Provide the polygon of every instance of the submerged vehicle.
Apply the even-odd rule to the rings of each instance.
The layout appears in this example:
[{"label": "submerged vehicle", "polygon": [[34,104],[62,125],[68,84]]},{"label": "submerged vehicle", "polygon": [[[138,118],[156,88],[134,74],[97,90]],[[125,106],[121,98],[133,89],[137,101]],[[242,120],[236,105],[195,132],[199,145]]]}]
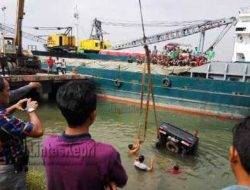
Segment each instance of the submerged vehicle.
[{"label": "submerged vehicle", "polygon": [[163,147],[168,151],[175,153],[184,155],[189,154],[193,154],[196,152],[198,145],[198,140],[199,140],[197,136],[190,133],[189,132],[168,123],[162,123],[160,127],[159,128],[159,143],[158,141],[156,145],[158,149]]}]

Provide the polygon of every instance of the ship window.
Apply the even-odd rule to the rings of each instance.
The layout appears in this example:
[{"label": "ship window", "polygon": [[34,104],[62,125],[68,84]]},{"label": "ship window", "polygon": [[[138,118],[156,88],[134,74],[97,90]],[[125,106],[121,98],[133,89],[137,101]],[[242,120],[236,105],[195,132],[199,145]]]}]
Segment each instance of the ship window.
[{"label": "ship window", "polygon": [[237,35],[237,36],[239,40],[239,42],[243,42],[243,36],[240,34]]},{"label": "ship window", "polygon": [[236,31],[246,31],[246,27],[238,27],[237,26]]},{"label": "ship window", "polygon": [[228,79],[226,80],[232,81],[236,81],[236,82],[241,80],[241,78],[232,76],[230,76],[226,78]]},{"label": "ship window", "polygon": [[95,42],[95,47],[98,47],[99,45],[98,41],[96,44]]}]

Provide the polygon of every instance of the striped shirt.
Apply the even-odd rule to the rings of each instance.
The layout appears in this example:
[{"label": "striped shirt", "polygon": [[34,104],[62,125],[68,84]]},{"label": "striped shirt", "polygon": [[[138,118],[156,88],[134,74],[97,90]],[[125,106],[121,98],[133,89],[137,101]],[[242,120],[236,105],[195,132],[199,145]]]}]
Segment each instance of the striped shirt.
[{"label": "striped shirt", "polygon": [[6,164],[13,164],[13,160],[17,154],[24,151],[23,138],[29,135],[33,127],[33,123],[23,121],[11,115],[2,107],[0,107],[0,163],[1,165]]}]

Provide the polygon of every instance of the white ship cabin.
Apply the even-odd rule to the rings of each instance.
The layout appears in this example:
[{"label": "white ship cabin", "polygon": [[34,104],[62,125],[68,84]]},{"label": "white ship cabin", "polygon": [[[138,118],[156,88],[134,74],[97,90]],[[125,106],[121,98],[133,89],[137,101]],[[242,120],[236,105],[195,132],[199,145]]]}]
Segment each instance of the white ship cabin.
[{"label": "white ship cabin", "polygon": [[246,7],[248,8],[241,8],[239,12],[239,14],[238,23],[236,24],[235,31],[235,40],[234,51],[232,61],[235,62],[246,62],[250,63],[250,20],[250,7]]},{"label": "white ship cabin", "polygon": [[216,62],[212,62],[214,63],[207,64],[197,67],[192,68],[189,72],[190,72],[191,77],[197,77],[209,79],[220,80],[225,80],[243,82],[249,82],[250,84],[250,64],[244,63],[234,63]]}]

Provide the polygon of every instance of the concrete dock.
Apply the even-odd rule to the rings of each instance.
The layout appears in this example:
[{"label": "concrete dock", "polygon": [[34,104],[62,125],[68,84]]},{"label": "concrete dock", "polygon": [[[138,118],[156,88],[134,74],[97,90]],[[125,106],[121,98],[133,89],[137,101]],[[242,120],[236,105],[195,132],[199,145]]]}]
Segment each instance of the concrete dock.
[{"label": "concrete dock", "polygon": [[39,73],[35,75],[16,75],[4,76],[5,79],[8,80],[10,85],[11,89],[15,89],[28,84],[30,82],[39,82],[42,84],[42,88],[37,92],[36,96],[43,97],[53,98],[55,95],[59,86],[60,86],[65,83],[72,80],[85,80],[91,78],[91,76],[90,75],[72,74],[59,75],[55,74],[49,74]]}]

